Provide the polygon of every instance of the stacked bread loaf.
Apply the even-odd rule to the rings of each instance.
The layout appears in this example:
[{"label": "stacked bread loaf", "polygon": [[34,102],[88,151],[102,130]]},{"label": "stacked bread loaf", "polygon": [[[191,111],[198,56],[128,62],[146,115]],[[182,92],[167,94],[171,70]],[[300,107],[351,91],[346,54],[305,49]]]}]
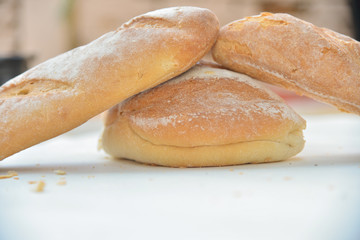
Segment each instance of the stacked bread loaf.
[{"label": "stacked bread loaf", "polygon": [[[266,81],[332,104],[343,110],[360,114],[359,80],[360,60],[360,44],[352,39],[326,29],[322,29],[286,14],[273,14],[267,13],[233,22],[219,30],[218,20],[212,12],[206,9],[191,7],[178,7],[158,10],[137,17],[124,24],[116,31],[108,33],[85,46],[79,47],[43,63],[14,78],[0,88],[0,160],[28,147],[61,134],[80,125],[92,117],[110,108],[106,115],[104,131],[102,135],[102,147],[109,154],[117,158],[126,158],[146,163],[178,167],[220,166],[238,164],[267,162],[284,160],[300,152],[304,145],[303,131],[306,122],[278,96],[257,80]],[[212,49],[213,58],[221,65],[203,63],[195,64]]]},{"label": "stacked bread loaf", "polygon": [[277,161],[285,159],[298,153],[303,147],[304,143],[302,131],[305,127],[305,121],[290,108],[282,99],[253,79],[245,75],[222,69],[202,65],[198,65],[185,73],[159,86],[128,99],[110,110],[107,116],[102,141],[104,150],[113,156],[126,158],[153,164],[182,167],[197,166],[216,166]]},{"label": "stacked bread loaf", "polygon": [[360,43],[353,39],[325,28],[320,28],[287,14],[280,14],[262,13],[261,15],[250,17],[233,22],[223,27],[220,32],[218,40],[214,47],[213,52],[214,59],[226,68],[246,74],[262,81],[277,85],[300,94],[331,104],[346,112],[360,113]]},{"label": "stacked bread loaf", "polygon": [[190,7],[164,9],[151,12],[135,18],[124,24],[115,31],[108,33],[86,45],[72,50],[45,62],[31,69],[3,85],[0,90],[0,160],[21,150],[75,128],[89,119],[131,96],[174,77],[190,68],[210,50],[216,39],[219,27],[217,17],[209,10]]}]

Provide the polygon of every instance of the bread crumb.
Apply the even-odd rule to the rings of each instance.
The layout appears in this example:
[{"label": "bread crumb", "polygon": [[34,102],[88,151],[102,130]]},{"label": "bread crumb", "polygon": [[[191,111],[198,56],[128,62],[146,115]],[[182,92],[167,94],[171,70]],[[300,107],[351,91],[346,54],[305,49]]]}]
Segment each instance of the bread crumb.
[{"label": "bread crumb", "polygon": [[35,189],[32,190],[35,192],[42,192],[44,191],[45,183],[45,182],[41,180],[39,181],[30,181],[27,183],[32,184],[37,184]]},{"label": "bread crumb", "polygon": [[19,177],[15,177],[12,179],[16,180],[19,180]]},{"label": "bread crumb", "polygon": [[245,173],[241,172],[238,172],[239,175],[243,175]]},{"label": "bread crumb", "polygon": [[89,174],[88,179],[93,178],[95,178],[95,176],[90,176]]},{"label": "bread crumb", "polygon": [[35,192],[43,192],[44,191],[45,183],[45,182],[41,180],[37,182],[37,185],[35,189]]},{"label": "bread crumb", "polygon": [[13,177],[12,175],[0,175],[0,179],[5,179]]},{"label": "bread crumb", "polygon": [[98,140],[97,151],[101,151],[103,149],[102,138],[99,138]]},{"label": "bread crumb", "polygon": [[58,175],[66,175],[66,172],[62,170],[54,170],[54,173]]},{"label": "bread crumb", "polygon": [[67,184],[66,180],[59,180],[57,183],[57,185],[66,185]]},{"label": "bread crumb", "polygon": [[15,176],[18,176],[18,173],[15,171],[8,171],[6,175],[0,175],[0,179],[4,179],[11,178]]},{"label": "bread crumb", "polygon": [[283,180],[287,181],[292,180],[292,178],[288,176],[287,176],[283,178],[285,179]]}]

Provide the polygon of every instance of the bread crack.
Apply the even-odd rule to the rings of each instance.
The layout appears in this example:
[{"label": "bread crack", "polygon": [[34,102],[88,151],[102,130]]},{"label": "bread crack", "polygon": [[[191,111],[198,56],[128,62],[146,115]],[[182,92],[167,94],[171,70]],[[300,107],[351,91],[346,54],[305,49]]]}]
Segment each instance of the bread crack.
[{"label": "bread crack", "polygon": [[176,24],[175,23],[163,18],[159,18],[143,16],[142,17],[136,18],[129,22],[124,24],[121,28],[122,29],[137,28],[135,29],[142,28],[167,28],[171,28],[176,27]]},{"label": "bread crack", "polygon": [[3,98],[11,97],[22,96],[20,97],[27,96],[42,95],[51,92],[58,92],[67,90],[72,87],[71,86],[70,84],[59,81],[41,79],[41,80],[35,79],[37,80],[32,80],[20,83],[21,84],[10,85],[4,89],[5,90],[0,93],[0,97],[5,97]]}]

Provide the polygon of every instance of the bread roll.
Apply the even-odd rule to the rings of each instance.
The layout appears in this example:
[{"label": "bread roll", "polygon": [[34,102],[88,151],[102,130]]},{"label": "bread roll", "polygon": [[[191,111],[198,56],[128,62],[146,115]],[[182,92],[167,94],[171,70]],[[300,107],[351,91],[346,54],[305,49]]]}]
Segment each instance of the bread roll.
[{"label": "bread roll", "polygon": [[75,128],[89,119],[125,99],[133,95],[167,80],[185,71],[191,67],[209,51],[216,39],[219,27],[217,18],[213,13],[206,9],[191,7],[177,7],[154,11],[135,18],[124,24],[115,31],[108,33],[88,44],[72,50],[47,61],[31,69],[8,82],[0,88],[0,160],[21,150]]},{"label": "bread roll", "polygon": [[147,163],[175,167],[191,167],[232,165],[236,164],[269,162],[283,160],[295,155],[302,150],[304,143],[302,131],[305,127],[305,121],[298,115],[278,96],[248,76],[217,68],[206,66],[196,66],[187,72],[161,85],[132,97],[112,108],[107,114],[101,142],[106,153],[118,158],[125,158]]},{"label": "bread roll", "polygon": [[219,63],[229,69],[249,75],[256,79],[284,87],[297,93],[331,104],[344,111],[360,114],[360,43],[348,37],[324,28],[320,28],[287,14],[280,14],[262,13],[261,15],[245,18],[231,23],[221,28],[218,40],[212,51],[214,59]]}]

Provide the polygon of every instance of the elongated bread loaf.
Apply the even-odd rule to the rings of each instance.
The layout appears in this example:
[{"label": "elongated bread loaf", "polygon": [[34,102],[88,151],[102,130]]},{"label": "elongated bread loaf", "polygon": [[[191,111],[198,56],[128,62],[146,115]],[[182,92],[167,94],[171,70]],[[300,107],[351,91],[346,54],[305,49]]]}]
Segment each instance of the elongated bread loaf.
[{"label": "elongated bread loaf", "polygon": [[325,28],[320,28],[287,14],[278,14],[264,13],[257,16],[249,17],[233,22],[221,28],[218,40],[212,51],[214,59],[219,63],[227,68],[249,75],[259,80],[275,84],[309,97],[334,105],[341,110],[360,114],[360,43],[348,37]]},{"label": "elongated bread loaf", "polygon": [[8,82],[0,88],[0,160],[21,150],[75,128],[89,119],[125,99],[133,95],[167,80],[189,69],[210,50],[217,37],[219,26],[217,18],[213,13],[206,9],[191,7],[177,7],[154,11],[135,18],[124,24],[117,30],[106,34],[92,42],[84,46],[72,50],[47,61],[31,69]]},{"label": "elongated bread loaf", "polygon": [[115,157],[132,159],[141,162],[176,167],[220,166],[238,164],[267,162],[284,160],[300,152],[304,145],[303,135],[302,131],[305,127],[305,121],[290,108],[282,99],[253,79],[245,75],[222,69],[200,65],[177,77],[161,85],[130,98],[112,108],[106,116],[105,127],[101,141],[103,149],[109,154]]}]

